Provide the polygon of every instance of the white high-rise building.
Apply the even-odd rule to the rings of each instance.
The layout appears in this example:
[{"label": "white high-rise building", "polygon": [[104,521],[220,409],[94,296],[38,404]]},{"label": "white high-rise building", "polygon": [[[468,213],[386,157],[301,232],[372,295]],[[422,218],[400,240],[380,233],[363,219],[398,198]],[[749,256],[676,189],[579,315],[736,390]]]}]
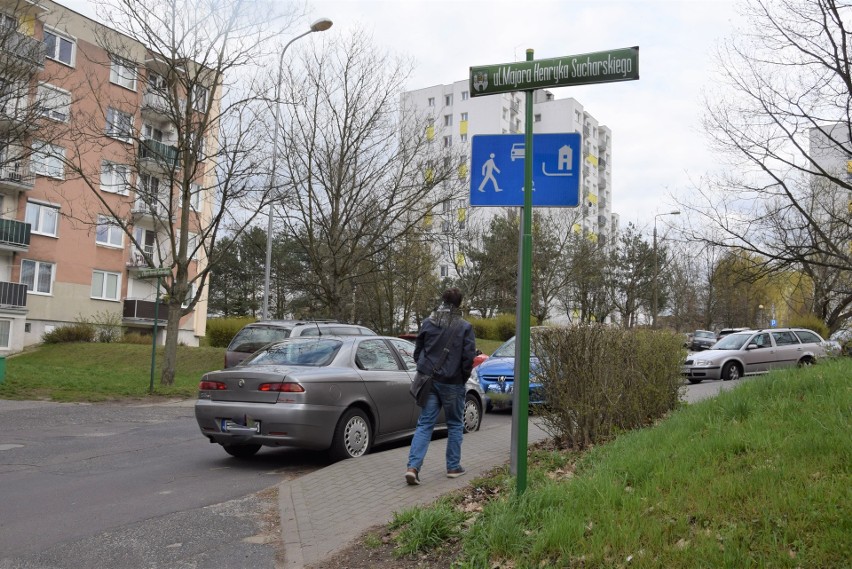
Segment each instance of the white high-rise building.
[{"label": "white high-rise building", "polygon": [[[612,196],[612,135],[609,128],[601,124],[574,98],[556,99],[549,90],[534,91],[534,133],[580,133],[582,137],[581,203],[576,221],[567,229],[607,246],[615,242],[618,226],[618,215],[611,212]],[[437,85],[404,93],[403,106],[408,110],[428,116],[432,124],[424,134],[445,148],[459,148],[459,152],[470,164],[471,138],[476,135],[519,134],[525,133],[525,92],[515,92],[471,98],[467,79],[447,85]],[[468,213],[469,199],[464,202],[444,208],[443,226],[488,218],[503,209],[478,207]],[[441,263],[441,277],[452,276],[452,262]],[[453,253],[445,248],[444,255]]]}]

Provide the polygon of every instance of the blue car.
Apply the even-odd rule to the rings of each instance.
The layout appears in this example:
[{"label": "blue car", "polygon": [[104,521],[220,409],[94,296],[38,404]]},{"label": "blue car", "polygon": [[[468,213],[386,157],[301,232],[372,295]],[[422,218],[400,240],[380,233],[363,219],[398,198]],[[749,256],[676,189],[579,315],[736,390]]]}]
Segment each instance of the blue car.
[{"label": "blue car", "polygon": [[[487,359],[472,371],[471,379],[478,381],[488,399],[486,410],[511,408],[512,404],[515,361],[515,338],[513,337],[503,344]],[[535,376],[538,366],[538,359],[531,353],[530,366],[529,404],[543,404],[543,390],[541,384],[534,381]]]}]

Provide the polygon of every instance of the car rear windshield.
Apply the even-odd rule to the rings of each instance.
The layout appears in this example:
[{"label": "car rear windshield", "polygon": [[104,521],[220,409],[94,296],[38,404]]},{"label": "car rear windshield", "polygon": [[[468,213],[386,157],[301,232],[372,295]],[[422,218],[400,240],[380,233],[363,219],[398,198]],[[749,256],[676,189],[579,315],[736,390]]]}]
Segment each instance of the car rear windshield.
[{"label": "car rear windshield", "polygon": [[710,331],[696,331],[694,335],[696,336],[694,337],[708,338],[715,339],[716,335],[712,332]]},{"label": "car rear windshield", "polygon": [[243,362],[242,366],[265,365],[310,366],[318,367],[329,365],[342,345],[342,341],[329,338],[292,338],[287,340],[274,344],[255,354],[249,359]]},{"label": "car rear windshield", "polygon": [[279,341],[288,338],[290,334],[290,329],[288,328],[269,326],[252,326],[250,327],[244,327],[232,340],[228,347],[228,351],[247,353],[252,353],[256,351],[270,343]]}]

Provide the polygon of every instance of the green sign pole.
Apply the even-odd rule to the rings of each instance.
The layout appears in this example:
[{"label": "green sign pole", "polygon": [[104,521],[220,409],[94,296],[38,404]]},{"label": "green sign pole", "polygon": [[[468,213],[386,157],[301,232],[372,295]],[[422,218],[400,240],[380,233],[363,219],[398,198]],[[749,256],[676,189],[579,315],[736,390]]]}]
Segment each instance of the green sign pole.
[{"label": "green sign pole", "polygon": [[[533,166],[533,112],[534,90],[526,90],[524,190],[524,204],[522,209],[520,251],[519,298],[516,335],[516,373],[514,381],[513,412],[513,427],[515,432],[512,439],[516,441],[514,463],[516,467],[516,492],[519,496],[524,493],[527,483],[527,463],[529,403],[531,276],[532,266],[532,196]],[[526,52],[527,61],[533,61],[534,51],[529,48]]]}]

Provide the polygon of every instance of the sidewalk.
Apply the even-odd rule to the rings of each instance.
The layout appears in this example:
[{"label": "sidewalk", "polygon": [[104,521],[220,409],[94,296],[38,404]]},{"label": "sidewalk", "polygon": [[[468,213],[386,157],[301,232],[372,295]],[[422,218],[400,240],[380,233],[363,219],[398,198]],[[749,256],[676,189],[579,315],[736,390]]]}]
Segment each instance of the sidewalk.
[{"label": "sidewalk", "polygon": [[[446,447],[446,436],[431,442],[421,475],[422,486],[407,486],[404,477],[409,445],[341,462],[279,485],[279,503],[282,535],[285,543],[285,569],[303,569],[343,549],[371,527],[390,522],[394,512],[416,505],[429,504],[442,495],[465,486],[474,478],[510,460],[511,423],[493,424],[485,415],[480,431],[465,435],[462,450],[462,464],[468,472],[465,476],[455,479],[446,478],[444,455]],[[546,438],[546,434],[530,421],[528,439],[530,443]]]}]

